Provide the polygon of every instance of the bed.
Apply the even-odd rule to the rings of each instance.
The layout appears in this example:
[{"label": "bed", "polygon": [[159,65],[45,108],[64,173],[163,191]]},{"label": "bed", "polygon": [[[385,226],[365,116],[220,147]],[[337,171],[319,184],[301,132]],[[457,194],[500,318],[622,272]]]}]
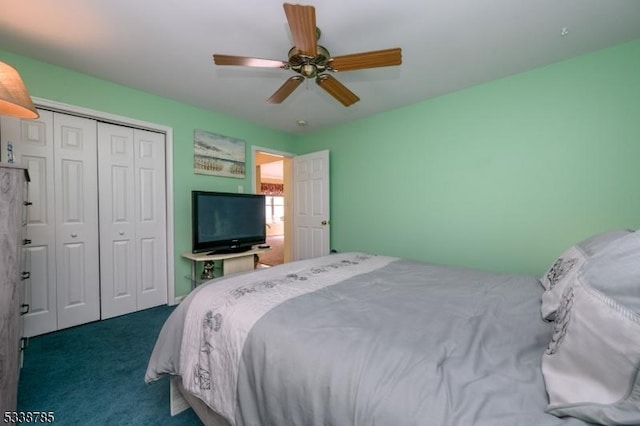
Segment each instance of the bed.
[{"label": "bed", "polygon": [[[622,230],[599,234],[568,249],[551,266],[543,277],[512,275],[425,263],[365,253],[340,253],[213,280],[195,289],[171,314],[160,333],[148,365],[145,380],[150,384],[164,375],[171,375],[172,396],[184,397],[206,424],[221,425],[535,425],[640,424],[640,388],[636,379],[640,362],[638,305],[624,298],[640,287],[640,234]],[[620,261],[628,276],[618,272],[612,296],[601,284],[612,279],[603,268],[620,272]],[[613,334],[607,341],[600,333]]]}]

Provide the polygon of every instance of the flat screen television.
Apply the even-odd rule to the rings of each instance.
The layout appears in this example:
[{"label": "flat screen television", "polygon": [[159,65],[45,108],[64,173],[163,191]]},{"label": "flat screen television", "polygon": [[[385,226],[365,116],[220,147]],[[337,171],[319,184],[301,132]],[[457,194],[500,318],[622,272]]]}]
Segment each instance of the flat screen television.
[{"label": "flat screen television", "polygon": [[241,252],[251,249],[253,245],[265,243],[266,235],[265,195],[260,194],[251,194],[197,191],[192,191],[192,253],[208,252],[213,254]]}]

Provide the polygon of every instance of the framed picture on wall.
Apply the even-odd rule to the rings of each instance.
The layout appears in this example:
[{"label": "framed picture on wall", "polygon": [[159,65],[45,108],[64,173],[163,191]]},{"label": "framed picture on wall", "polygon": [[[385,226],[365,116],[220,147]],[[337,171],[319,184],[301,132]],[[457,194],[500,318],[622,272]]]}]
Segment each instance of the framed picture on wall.
[{"label": "framed picture on wall", "polygon": [[194,173],[239,178],[245,178],[245,141],[240,139],[200,130],[194,130]]}]

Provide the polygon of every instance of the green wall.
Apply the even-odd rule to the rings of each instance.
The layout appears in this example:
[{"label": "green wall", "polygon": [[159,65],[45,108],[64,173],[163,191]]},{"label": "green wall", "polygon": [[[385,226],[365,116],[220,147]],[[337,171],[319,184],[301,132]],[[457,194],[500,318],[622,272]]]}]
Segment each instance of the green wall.
[{"label": "green wall", "polygon": [[170,100],[2,51],[0,59],[16,66],[34,96],[165,125],[174,128],[174,203],[176,270],[176,295],[187,293],[189,264],[178,255],[190,249],[190,189],[211,189],[234,192],[241,183],[248,192],[252,181],[196,175],[192,172],[192,130],[207,130],[246,139],[248,158],[251,144],[300,154],[328,148],[331,153],[331,199],[332,247],[339,251],[360,250],[441,263],[508,272],[541,274],[557,254],[578,240],[605,229],[640,228],[640,64],[640,40],[475,87],[382,114],[304,136],[287,135],[234,118]]},{"label": "green wall", "polygon": [[559,253],[577,241],[596,232],[623,227],[640,228],[640,40],[485,84],[303,137],[297,145],[306,152],[329,148],[331,155],[331,198],[332,248],[339,251],[362,250],[448,264],[468,266],[497,271],[541,274]]},{"label": "green wall", "polygon": [[246,143],[247,170],[251,170],[251,146],[256,145],[290,153],[294,140],[292,136],[265,128],[239,119],[188,105],[82,74],[0,50],[0,60],[12,65],[18,69],[32,96],[74,105],[167,126],[173,128],[173,172],[175,247],[175,279],[176,295],[186,294],[190,288],[189,281],[185,278],[190,272],[190,264],[180,257],[180,253],[191,250],[191,230],[190,191],[194,189],[236,192],[239,185],[243,185],[245,192],[250,192],[252,187],[251,174],[244,179],[224,178],[193,174],[193,132],[196,128],[244,139]]}]

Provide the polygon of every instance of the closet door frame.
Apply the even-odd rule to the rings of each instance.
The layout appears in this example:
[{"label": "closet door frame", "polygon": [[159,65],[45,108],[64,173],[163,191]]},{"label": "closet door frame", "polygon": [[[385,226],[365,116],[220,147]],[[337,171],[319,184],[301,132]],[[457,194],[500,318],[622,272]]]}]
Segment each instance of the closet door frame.
[{"label": "closet door frame", "polygon": [[175,277],[174,242],[173,191],[173,131],[171,127],[95,110],[36,97],[31,97],[36,106],[58,112],[79,115],[105,122],[164,133],[165,137],[165,173],[166,209],[166,249],[167,281],[167,301],[170,306],[179,303],[175,296]]}]

